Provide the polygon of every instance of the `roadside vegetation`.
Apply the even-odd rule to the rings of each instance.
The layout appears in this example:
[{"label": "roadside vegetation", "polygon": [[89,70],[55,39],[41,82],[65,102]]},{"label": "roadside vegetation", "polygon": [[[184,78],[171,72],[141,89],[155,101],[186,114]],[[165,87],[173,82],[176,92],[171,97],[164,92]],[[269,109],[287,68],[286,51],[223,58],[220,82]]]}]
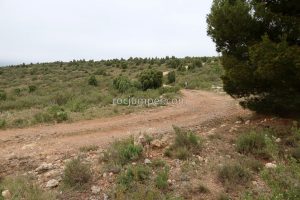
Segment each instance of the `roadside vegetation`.
[{"label": "roadside vegetation", "polygon": [[[130,97],[141,98],[179,98],[179,89],[182,88],[211,90],[213,85],[221,86],[220,76],[223,72],[220,65],[218,58],[212,57],[192,58],[188,57],[181,59],[173,57],[168,57],[164,58],[131,58],[127,60],[120,59],[97,61],[92,60],[88,61],[82,60],[66,62],[43,63],[12,66],[0,68],[0,129],[16,127],[24,127],[44,123],[57,123],[109,116],[133,112],[146,106],[136,106],[128,108],[127,104],[117,105],[113,105],[113,98],[120,98],[125,99]],[[173,86],[168,88],[162,87],[164,83]],[[163,72],[170,72],[170,74],[163,76]]]}]

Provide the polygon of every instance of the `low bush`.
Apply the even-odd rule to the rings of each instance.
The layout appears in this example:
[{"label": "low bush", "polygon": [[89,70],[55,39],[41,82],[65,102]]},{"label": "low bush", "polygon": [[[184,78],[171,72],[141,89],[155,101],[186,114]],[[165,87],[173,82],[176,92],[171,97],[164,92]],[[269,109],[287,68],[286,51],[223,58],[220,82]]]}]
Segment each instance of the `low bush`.
[{"label": "low bush", "polygon": [[[0,184],[0,191],[7,190],[9,190],[12,196],[12,200],[26,199],[31,200],[40,200],[45,199],[50,200],[54,200],[56,199],[53,193],[51,194],[43,190],[28,177],[22,176],[18,176],[14,177],[6,177]],[[0,200],[4,200],[4,199],[1,194],[0,199]]]},{"label": "low bush", "polygon": [[114,142],[111,146],[104,154],[104,161],[114,165],[124,165],[128,163],[129,162],[134,161],[138,159],[142,156],[143,150],[142,146],[136,145],[134,143],[134,139],[135,138],[131,137],[130,138],[123,140]]},{"label": "low bush", "polygon": [[131,86],[132,88],[132,84],[128,77],[122,76],[120,76],[118,77],[113,80],[113,84],[114,88],[118,90],[119,92],[123,93],[127,91]]},{"label": "low bush", "polygon": [[140,165],[136,165],[138,166],[130,166],[126,171],[119,175],[118,180],[118,184],[120,184],[126,188],[132,187],[131,186],[134,181],[135,182],[140,182],[142,183],[149,179],[150,173],[150,169],[146,166]]},{"label": "low bush", "polygon": [[245,154],[251,154],[257,156],[258,156],[264,159],[268,159],[275,155],[276,153],[276,147],[274,143],[270,137],[268,136],[269,132],[260,132],[250,131],[239,136],[236,143],[236,147],[238,152]]},{"label": "low bush", "polygon": [[6,126],[6,120],[4,119],[0,119],[0,129],[4,129]]},{"label": "low bush", "polygon": [[176,80],[176,76],[175,71],[170,71],[172,72],[169,72],[167,76],[168,80],[169,85],[170,84],[175,82]]},{"label": "low bush", "polygon": [[78,149],[82,152],[84,152],[97,151],[99,147],[96,145],[86,145],[88,146],[83,146]]},{"label": "low bush", "polygon": [[52,116],[48,113],[46,112],[40,112],[34,115],[34,122],[37,123],[45,123],[52,122],[53,120]]},{"label": "low bush", "polygon": [[98,84],[98,82],[95,76],[93,75],[91,76],[90,76],[88,80],[88,84],[92,86],[97,86]]},{"label": "low bush", "polygon": [[38,88],[34,85],[29,85],[28,88],[28,92],[31,93],[36,91],[37,89]]},{"label": "low bush", "polygon": [[62,108],[58,106],[52,106],[48,111],[51,116],[55,121],[59,123],[67,120],[68,118],[68,113]]},{"label": "low bush", "polygon": [[80,160],[82,159],[76,158],[78,159],[74,159],[67,163],[65,168],[63,177],[63,181],[65,185],[74,188],[79,189],[90,181],[92,175],[89,165],[85,164]]},{"label": "low bush", "polygon": [[176,158],[184,160],[191,156],[194,153],[196,153],[200,151],[202,147],[202,142],[201,138],[191,131],[185,131],[179,128],[174,126],[175,135],[175,139],[173,144],[165,151],[165,156],[172,157],[176,157]]},{"label": "low bush", "polygon": [[225,166],[221,167],[218,173],[218,177],[221,182],[225,185],[231,187],[231,186],[235,186],[238,184],[245,184],[249,182],[251,178],[251,176],[249,172],[239,164],[230,164],[226,165],[223,165]]},{"label": "low bush", "polygon": [[0,101],[5,101],[7,99],[7,95],[5,91],[4,90],[0,90]]},{"label": "low bush", "polygon": [[161,71],[153,70],[155,69],[151,69],[149,70],[143,71],[139,76],[139,80],[141,84],[143,90],[151,89],[155,89],[160,87],[162,86],[163,78],[163,73]]},{"label": "low bush", "polygon": [[157,188],[164,190],[168,188],[168,184],[169,172],[169,168],[165,167],[163,170],[158,173],[156,178],[155,180],[155,184]]}]

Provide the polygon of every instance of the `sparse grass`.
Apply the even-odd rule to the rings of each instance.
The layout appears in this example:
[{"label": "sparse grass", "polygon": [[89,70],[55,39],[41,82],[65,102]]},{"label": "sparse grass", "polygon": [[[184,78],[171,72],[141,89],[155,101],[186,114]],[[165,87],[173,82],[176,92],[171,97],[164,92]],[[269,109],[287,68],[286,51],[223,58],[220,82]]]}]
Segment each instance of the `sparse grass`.
[{"label": "sparse grass", "polygon": [[[35,200],[40,200],[45,199],[50,200],[54,200],[56,199],[54,193],[50,194],[50,193],[43,190],[28,177],[22,176],[17,176],[15,177],[7,177],[3,180],[0,183],[0,191],[7,190],[9,190],[12,196],[11,200],[18,200],[22,199]],[[4,200],[4,199],[1,194],[0,199],[0,200]]]},{"label": "sparse grass", "polygon": [[250,173],[244,167],[239,164],[231,163],[232,164],[227,164],[220,168],[218,172],[218,177],[221,182],[227,187],[231,187],[230,188],[237,186],[235,185],[242,185],[246,184],[250,181],[251,177]]},{"label": "sparse grass", "polygon": [[122,166],[130,162],[137,160],[142,157],[143,152],[143,148],[140,146],[134,144],[134,139],[132,135],[130,138],[119,141],[115,141],[111,146],[104,154],[104,156],[103,161],[104,161],[110,164],[117,165],[122,165]]},{"label": "sparse grass", "polygon": [[156,168],[161,167],[165,167],[166,166],[166,162],[164,160],[160,159],[153,159],[151,165],[152,166]]},{"label": "sparse grass", "polygon": [[2,119],[0,119],[0,129],[4,129],[6,125],[6,120]]},{"label": "sparse grass", "polygon": [[182,160],[186,160],[188,158],[194,153],[196,153],[200,151],[202,147],[202,141],[200,137],[198,136],[193,132],[189,131],[185,131],[179,128],[174,126],[175,135],[175,139],[173,144],[167,149],[164,151],[165,156],[171,157],[175,157]]},{"label": "sparse grass", "polygon": [[84,152],[97,151],[99,147],[96,145],[89,145],[85,146],[80,147],[79,151],[80,150],[82,152]]},{"label": "sparse grass", "polygon": [[169,173],[169,169],[170,168],[166,167],[158,173],[156,179],[155,178],[155,183],[156,187],[162,190],[164,190],[168,188],[168,181]]},{"label": "sparse grass", "polygon": [[201,183],[200,182],[196,188],[196,191],[200,193],[209,193],[210,191],[206,186]]},{"label": "sparse grass", "polygon": [[285,200],[289,200],[300,199],[300,165],[295,160],[291,160],[282,164],[281,164],[274,169],[266,169],[262,171],[261,175],[263,179],[271,189],[271,193],[267,194],[269,200],[270,199]]},{"label": "sparse grass", "polygon": [[69,187],[77,189],[80,189],[91,180],[91,176],[92,177],[90,168],[88,164],[84,164],[81,159],[77,158],[76,158],[67,163],[64,171],[63,180],[64,184]]},{"label": "sparse grass", "polygon": [[149,179],[150,173],[150,169],[146,166],[142,165],[139,165],[135,166],[130,166],[126,171],[119,175],[118,180],[118,184],[120,184],[126,188],[130,188],[133,184],[135,182],[143,183],[147,180]]}]

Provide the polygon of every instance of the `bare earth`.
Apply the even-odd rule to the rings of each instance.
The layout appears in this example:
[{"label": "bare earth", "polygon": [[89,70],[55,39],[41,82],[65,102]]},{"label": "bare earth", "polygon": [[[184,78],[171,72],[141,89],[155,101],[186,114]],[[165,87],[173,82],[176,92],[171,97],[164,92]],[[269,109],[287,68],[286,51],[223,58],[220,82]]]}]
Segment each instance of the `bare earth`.
[{"label": "bare earth", "polygon": [[23,157],[30,156],[31,158],[36,157],[42,157],[46,158],[48,156],[76,152],[81,146],[94,144],[104,146],[115,139],[124,137],[141,132],[154,134],[170,132],[172,129],[172,125],[183,127],[195,127],[218,120],[224,121],[231,118],[246,115],[248,112],[242,109],[233,99],[226,95],[203,91],[186,90],[182,90],[184,104],[173,105],[152,109],[148,109],[141,112],[107,118],[97,119],[66,124],[46,125],[22,129],[13,129],[0,131],[0,160],[8,160],[14,156]]}]

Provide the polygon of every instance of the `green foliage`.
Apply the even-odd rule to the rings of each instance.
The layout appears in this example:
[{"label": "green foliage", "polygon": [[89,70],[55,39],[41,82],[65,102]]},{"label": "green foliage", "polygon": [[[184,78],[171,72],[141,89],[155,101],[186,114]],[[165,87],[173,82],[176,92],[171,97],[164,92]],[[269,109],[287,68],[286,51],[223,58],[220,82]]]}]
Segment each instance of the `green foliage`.
[{"label": "green foliage", "polygon": [[72,160],[67,163],[65,168],[63,177],[63,181],[65,185],[76,189],[80,189],[91,180],[92,174],[91,176],[91,171],[89,165],[83,163],[81,159],[77,158]]},{"label": "green foliage", "polygon": [[[68,119],[68,115],[66,111],[62,108],[58,106],[52,106],[48,111],[50,115],[55,121],[59,123],[67,120]],[[42,116],[47,118],[44,119],[47,119],[48,121],[47,115],[48,114]]]},{"label": "green foliage", "polygon": [[90,76],[88,80],[88,84],[92,86],[97,86],[98,84],[98,82],[95,76],[93,75],[91,76]]},{"label": "green foliage", "polygon": [[251,174],[244,168],[241,165],[237,164],[228,164],[221,167],[218,173],[218,177],[221,182],[225,185],[229,187],[235,186],[238,184],[246,184],[250,181],[251,177]]},{"label": "green foliage", "polygon": [[147,70],[142,72],[139,76],[139,80],[141,83],[143,91],[144,90],[150,89],[154,89],[158,88],[162,86],[163,73],[159,71],[152,69],[151,70]]},{"label": "green foliage", "polygon": [[176,80],[176,76],[175,71],[170,71],[172,72],[169,72],[167,76],[168,80],[168,83],[174,83]]},{"label": "green foliage", "polygon": [[105,152],[103,160],[114,165],[124,165],[128,163],[129,162],[134,161],[138,159],[142,156],[143,151],[143,147],[134,144],[134,139],[135,138],[131,137],[130,138],[119,141],[115,141],[107,151]]},{"label": "green foliage", "polygon": [[6,120],[4,119],[0,119],[0,129],[4,129],[6,126]]},{"label": "green foliage", "polygon": [[34,85],[29,85],[28,88],[28,92],[31,93],[36,91],[37,89],[38,88]]},{"label": "green foliage", "polygon": [[169,168],[167,167],[166,166],[163,170],[158,173],[156,178],[155,179],[155,183],[156,187],[160,189],[165,190],[168,188],[168,184],[169,172]]},{"label": "green foliage", "polygon": [[150,170],[148,167],[141,165],[137,165],[135,166],[131,166],[123,173],[118,177],[118,183],[122,185],[126,188],[130,188],[131,187],[133,182],[144,182],[149,179],[150,174]]},{"label": "green foliage", "polygon": [[5,91],[4,90],[0,90],[0,101],[5,101],[7,99],[7,95]]},{"label": "green foliage", "polygon": [[247,155],[248,154],[252,154],[263,158],[266,159],[277,156],[277,150],[276,145],[275,145],[273,140],[269,137],[269,133],[267,132],[260,132],[250,131],[239,136],[236,143],[236,147],[239,152]]},{"label": "green foliage", "polygon": [[242,0],[215,0],[207,19],[208,25],[208,33],[213,39],[217,47],[217,51],[223,54],[222,60],[225,71],[225,75],[222,77],[225,91],[235,98],[242,98],[241,104],[245,107],[249,108],[258,112],[266,112],[278,114],[288,114],[292,112],[300,113],[300,84],[300,70],[299,66],[300,52],[299,42],[300,26],[299,16],[292,11],[297,11],[296,0],[286,1],[281,0],[264,2],[255,0],[246,1]]},{"label": "green foliage", "polygon": [[83,146],[78,149],[82,152],[84,152],[97,151],[99,147],[96,145],[86,145],[88,146]]},{"label": "green foliage", "polygon": [[122,76],[120,76],[118,77],[113,80],[113,84],[114,88],[118,90],[119,92],[123,93],[127,91],[131,86],[132,88],[132,84],[128,77]]},{"label": "green foliage", "polygon": [[[14,177],[6,177],[0,184],[0,191],[7,190],[9,190],[12,196],[11,200],[18,200],[22,199],[39,200],[43,199],[52,200],[56,199],[54,195],[44,191],[28,177],[22,176],[18,176]],[[0,199],[0,200],[4,199],[1,194]]]}]

